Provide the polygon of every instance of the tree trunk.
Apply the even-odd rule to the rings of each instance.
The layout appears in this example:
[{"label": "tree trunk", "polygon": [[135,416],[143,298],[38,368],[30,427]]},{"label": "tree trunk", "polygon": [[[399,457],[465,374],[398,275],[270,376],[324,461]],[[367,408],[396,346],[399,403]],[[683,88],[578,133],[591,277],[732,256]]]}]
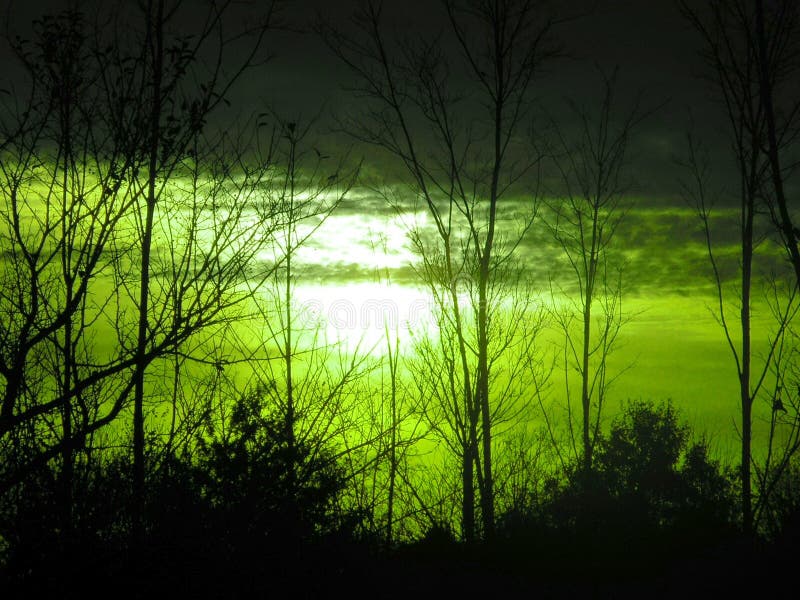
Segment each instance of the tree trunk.
[{"label": "tree trunk", "polygon": [[480,411],[481,419],[482,447],[482,461],[483,473],[481,491],[481,510],[484,538],[490,541],[494,536],[494,495],[492,465],[492,447],[491,416],[489,399],[488,378],[488,342],[487,291],[488,267],[481,275],[479,303],[478,378],[476,389],[478,400],[477,407]]},{"label": "tree trunk", "polygon": [[[592,225],[588,261],[586,262],[585,245],[583,249],[586,268],[585,281],[585,295],[583,309],[582,379],[582,431],[584,454],[584,466],[585,474],[589,475],[593,466],[593,443],[590,432],[591,413],[590,378],[591,330],[592,309],[597,273],[598,255],[600,251],[601,243],[599,239],[598,225],[600,217],[599,202],[592,202]],[[598,183],[597,190],[598,197],[602,192],[602,188]]]},{"label": "tree trunk", "polygon": [[395,351],[393,352],[387,324],[385,329],[387,341],[387,346],[390,374],[390,403],[391,435],[389,453],[389,486],[387,504],[387,525],[386,542],[388,547],[392,547],[393,539],[393,533],[394,501],[397,471],[397,431],[398,423],[397,400],[397,371],[399,347],[399,337],[397,341]]},{"label": "tree trunk", "polygon": [[474,470],[474,466],[473,453],[470,444],[466,444],[462,458],[462,488],[463,492],[462,505],[462,535],[465,542],[469,544],[473,543],[475,538],[474,523],[475,523]]},{"label": "tree trunk", "polygon": [[147,39],[149,55],[152,60],[152,101],[149,126],[148,171],[146,202],[146,211],[142,236],[140,272],[139,309],[136,362],[134,376],[133,459],[133,496],[132,517],[134,552],[138,555],[144,534],[143,525],[144,495],[145,491],[144,436],[144,381],[148,332],[150,280],[150,268],[154,215],[157,197],[156,193],[158,161],[161,137],[160,124],[162,108],[161,104],[163,57],[163,0],[159,0],[154,14],[153,0],[149,0],[147,12]]},{"label": "tree trunk", "polygon": [[73,286],[75,281],[72,265],[72,256],[74,239],[73,224],[73,205],[74,199],[70,198],[69,183],[70,162],[72,154],[71,104],[74,100],[73,81],[71,75],[71,57],[67,57],[68,63],[61,65],[63,81],[59,82],[58,96],[60,104],[59,116],[63,158],[61,222],[61,266],[65,289],[65,311],[68,315],[64,324],[64,334],[61,390],[65,398],[62,409],[62,435],[64,442],[61,454],[62,461],[60,479],[62,513],[61,517],[62,539],[65,545],[65,550],[69,550],[72,526],[74,463],[74,454],[71,441],[73,436],[72,405],[69,393],[72,386],[72,375],[75,359],[73,343],[73,320],[70,308],[74,301]]},{"label": "tree trunk", "polygon": [[752,194],[748,191],[745,199],[742,247],[742,296],[741,300],[742,362],[740,377],[741,423],[741,476],[742,498],[742,523],[745,534],[748,538],[752,533],[753,516],[752,509],[751,475],[752,399],[750,388],[751,370],[751,340],[750,305],[753,249],[753,224],[754,202]]},{"label": "tree trunk", "polygon": [[294,211],[295,191],[295,162],[296,144],[295,131],[290,123],[289,138],[290,150],[288,170],[289,182],[289,216],[287,230],[287,240],[285,256],[286,264],[286,274],[284,294],[285,312],[286,323],[284,340],[285,344],[284,353],[286,376],[286,397],[285,432],[287,448],[287,495],[288,503],[287,507],[290,530],[293,534],[298,534],[300,516],[296,500],[297,484],[297,455],[295,431],[295,403],[293,382],[292,317],[291,311],[292,273],[292,255],[293,251],[292,240],[294,232],[295,215]]},{"label": "tree trunk", "polygon": [[798,249],[798,238],[788,208],[784,188],[775,118],[774,104],[769,70],[768,53],[764,19],[763,0],[756,0],[756,32],[759,62],[759,93],[767,128],[767,155],[770,165],[770,171],[776,202],[778,207],[779,227],[791,262],[793,267],[798,285],[800,285],[800,249]]},{"label": "tree trunk", "polygon": [[593,458],[592,453],[592,447],[590,435],[590,417],[589,370],[589,361],[591,337],[591,317],[593,284],[587,277],[586,292],[583,314],[582,374],[582,389],[581,393],[582,415],[583,466],[587,475],[592,469]]}]

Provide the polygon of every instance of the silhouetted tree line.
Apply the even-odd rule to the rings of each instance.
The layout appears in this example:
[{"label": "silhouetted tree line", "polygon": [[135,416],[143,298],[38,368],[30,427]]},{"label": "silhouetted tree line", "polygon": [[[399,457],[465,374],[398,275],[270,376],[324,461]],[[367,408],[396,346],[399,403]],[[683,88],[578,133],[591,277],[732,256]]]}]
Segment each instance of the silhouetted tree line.
[{"label": "silhouetted tree line", "polygon": [[[3,589],[82,594],[117,585],[124,595],[182,593],[217,596],[284,591],[310,597],[358,586],[380,586],[383,578],[421,578],[419,585],[439,585],[450,576],[476,577],[474,585],[496,588],[515,582],[530,589],[551,585],[558,591],[564,583],[610,585],[628,581],[685,580],[685,585],[703,584],[713,591],[726,588],[726,571],[737,562],[731,550],[741,543],[737,513],[736,473],[710,458],[707,442],[695,439],[671,403],[630,402],[598,441],[596,468],[589,476],[578,461],[529,492],[528,502],[498,515],[498,537],[489,546],[462,546],[445,525],[435,525],[387,550],[382,532],[370,525],[375,518],[347,501],[348,470],[334,452],[299,443],[290,449],[281,417],[275,415],[261,393],[237,398],[225,423],[208,415],[192,441],[180,452],[158,457],[163,447],[154,439],[146,443],[146,474],[143,519],[145,553],[137,571],[130,571],[132,489],[129,447],[106,451],[76,486],[73,530],[66,548],[59,521],[59,483],[55,469],[43,468],[2,498],[0,525],[3,538]],[[783,568],[798,531],[797,471],[782,483],[785,505],[761,551],[770,568]],[[407,579],[377,594],[392,596],[412,587]]]},{"label": "silhouetted tree line", "polygon": [[[0,591],[84,596],[102,590],[141,597],[171,593],[223,597],[348,593],[393,596],[533,590],[591,594],[601,585],[698,582],[711,592],[738,585],[725,575],[733,566],[764,586],[787,564],[800,532],[800,399],[786,390],[796,384],[796,287],[773,279],[769,299],[775,323],[766,360],[753,367],[749,316],[755,240],[776,239],[797,269],[796,243],[780,165],[794,121],[784,122],[772,96],[787,46],[765,47],[771,26],[787,41],[784,3],[732,13],[712,2],[708,29],[701,13],[683,8],[714,51],[738,31],[728,20],[756,28],[745,47],[761,71],[749,72],[724,53],[710,61],[726,86],[732,69],[742,85],[724,89],[742,176],[741,348],[724,318],[729,308],[713,250],[702,160],[693,150],[689,166],[719,297],[719,313],[738,368],[742,405],[742,463],[731,468],[716,459],[708,442],[692,433],[671,403],[628,402],[610,424],[604,412],[616,376],[608,360],[628,316],[622,311],[623,268],[613,262],[617,228],[626,213],[628,142],[647,112],[637,102],[619,118],[614,76],[605,78],[595,106],[573,107],[580,130],[574,140],[558,126],[552,144],[539,129],[529,133],[540,69],[560,55],[556,19],[533,1],[441,2],[453,44],[389,36],[380,2],[366,2],[346,32],[320,22],[316,31],[359,81],[364,110],[339,123],[352,138],[391,154],[406,171],[405,190],[433,222],[433,231],[410,228],[416,272],[434,300],[437,335],[405,339],[385,328],[386,357],[343,352],[297,318],[293,293],[303,276],[301,249],[349,193],[359,172],[308,145],[311,124],[262,111],[237,128],[214,126],[235,82],[261,62],[277,8],[211,1],[200,19],[179,2],[148,0],[92,23],[77,9],[36,20],[31,38],[10,42],[26,79],[2,107],[0,154]],[[578,289],[551,290],[555,307],[537,308],[520,261],[521,242],[538,223],[540,209]],[[769,419],[766,457],[753,454],[751,422],[758,399]],[[561,196],[541,183],[548,163],[561,181]],[[549,328],[564,336],[554,354],[541,340]],[[563,370],[566,389],[557,391],[552,374]],[[467,80],[478,93],[459,93]]]},{"label": "silhouetted tree line", "polygon": [[[355,538],[362,516],[341,503],[346,481],[342,467],[327,453],[298,443],[290,450],[281,419],[268,412],[263,396],[249,395],[236,401],[221,431],[207,419],[198,431],[197,437],[182,453],[157,456],[164,448],[153,439],[146,445],[145,496],[143,504],[144,554],[140,572],[129,571],[132,504],[140,500],[132,495],[131,449],[107,450],[92,468],[86,470],[76,494],[72,536],[67,547],[59,524],[59,488],[55,471],[43,468],[3,498],[2,519],[4,583],[11,588],[22,580],[34,586],[52,586],[51,592],[66,588],[75,592],[92,590],[100,580],[108,584],[120,578],[135,589],[172,584],[199,593],[241,586],[241,578],[251,578],[257,585],[289,585],[288,573],[298,577],[305,569],[324,564],[322,552],[314,557],[315,545],[326,542],[325,552],[336,552],[336,545]],[[290,487],[288,479],[291,472],[298,473],[298,483]]]}]

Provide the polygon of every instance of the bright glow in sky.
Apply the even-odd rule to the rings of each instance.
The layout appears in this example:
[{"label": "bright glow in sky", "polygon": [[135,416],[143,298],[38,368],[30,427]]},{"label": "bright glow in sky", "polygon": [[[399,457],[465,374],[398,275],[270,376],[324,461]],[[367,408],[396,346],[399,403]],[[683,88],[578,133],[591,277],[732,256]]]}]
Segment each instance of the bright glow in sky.
[{"label": "bright glow in sky", "polygon": [[[627,399],[661,400],[672,399],[699,434],[706,434],[725,454],[736,448],[734,423],[737,419],[738,395],[735,365],[721,329],[714,316],[716,301],[708,277],[708,258],[695,230],[697,225],[695,213],[683,206],[674,210],[637,208],[629,217],[629,231],[620,233],[620,252],[628,262],[626,273],[629,289],[622,302],[630,321],[621,331],[619,348],[610,360],[612,370],[625,371],[610,390],[606,414],[610,418]],[[404,352],[412,348],[414,335],[435,331],[428,293],[408,283],[409,268],[418,260],[408,247],[407,232],[411,226],[430,227],[423,213],[394,214],[387,208],[385,214],[332,214],[296,256],[303,267],[296,283],[295,295],[299,326],[321,328],[328,343],[338,342],[353,350],[380,355],[386,351],[386,326],[392,336],[399,335]],[[520,261],[531,266],[530,282],[535,290],[544,273],[564,277],[557,249],[536,231],[533,238],[520,246]],[[759,296],[755,293],[754,350],[763,352],[771,324]],[[543,335],[551,343],[550,350],[560,355],[564,335],[552,329]],[[564,402],[563,382],[551,388],[551,400]],[[734,249],[727,233],[719,251],[730,254]],[[541,298],[565,306],[564,298]],[[757,422],[766,404],[755,408]],[[717,218],[730,219],[723,210]],[[570,293],[568,279],[563,289]]]},{"label": "bright glow in sky", "polygon": [[424,290],[410,286],[380,282],[346,282],[338,285],[322,284],[300,284],[295,289],[296,326],[301,329],[314,330],[319,327],[325,332],[325,339],[330,343],[342,342],[348,350],[358,350],[380,355],[386,351],[387,333],[393,346],[397,337],[404,348],[412,337],[435,332],[435,325],[432,315],[430,298]]},{"label": "bright glow in sky", "polygon": [[[404,222],[414,215],[338,215],[334,213],[322,224],[306,245],[298,250],[298,261],[312,264],[329,265],[353,263],[359,265],[365,270],[382,271],[386,269],[398,269],[411,263],[416,259],[408,247]],[[303,227],[310,230],[310,224]],[[303,235],[302,228],[298,234]]]}]

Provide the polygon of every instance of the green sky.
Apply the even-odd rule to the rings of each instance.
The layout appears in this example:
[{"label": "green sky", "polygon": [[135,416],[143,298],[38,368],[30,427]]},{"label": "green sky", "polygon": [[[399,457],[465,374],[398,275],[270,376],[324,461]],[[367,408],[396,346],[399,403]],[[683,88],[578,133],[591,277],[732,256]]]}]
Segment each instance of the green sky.
[{"label": "green sky", "polygon": [[[611,401],[616,405],[628,398],[673,399],[699,428],[729,444],[737,409],[735,364],[715,315],[717,303],[704,239],[696,212],[680,193],[686,172],[677,164],[686,153],[686,133],[691,130],[703,143],[714,163],[710,181],[718,207],[711,215],[712,238],[725,288],[729,319],[736,319],[737,233],[736,196],[726,119],[699,57],[700,41],[670,1],[581,2],[561,4],[588,12],[583,18],[565,19],[557,33],[566,53],[539,72],[531,93],[534,108],[515,142],[525,152],[546,137],[548,121],[557,122],[568,138],[579,128],[567,108],[570,102],[591,108],[597,102],[601,71],[607,73],[619,66],[619,108],[624,112],[640,92],[645,106],[658,109],[643,121],[630,140],[628,211],[611,250],[611,263],[623,267],[624,311],[629,318],[612,364],[618,371],[630,367],[614,386]],[[426,295],[419,290],[406,233],[415,226],[425,235],[433,235],[427,214],[402,184],[403,166],[386,154],[360,144],[330,125],[349,115],[360,119],[368,108],[352,94],[353,78],[316,37],[280,31],[269,41],[275,57],[251,71],[231,91],[229,103],[212,116],[211,125],[245,119],[270,109],[287,121],[306,123],[318,115],[308,146],[332,157],[322,167],[334,169],[340,159],[350,165],[363,159],[359,183],[298,252],[295,264],[298,311],[327,319],[326,333],[371,347],[380,340],[383,326],[362,317],[386,308],[402,324],[409,321],[412,333],[425,324]],[[514,259],[536,307],[561,302],[576,291],[563,256],[545,225],[548,213],[543,208],[517,249]],[[387,3],[387,17],[398,33],[438,34],[445,23],[430,2],[415,0],[409,3]],[[500,202],[500,227],[509,238],[533,206],[532,181],[526,181]],[[287,20],[304,27],[315,8],[334,24],[346,24],[356,3],[310,0],[290,8]],[[756,284],[754,332],[757,353],[763,352],[772,329],[761,280]],[[758,250],[758,278],[781,277],[785,266],[781,251],[765,240]],[[557,173],[543,171],[539,193],[557,200],[560,192]],[[14,72],[3,73],[0,90],[14,89]],[[371,186],[392,188],[393,205]],[[787,195],[797,196],[797,181],[787,179]],[[15,16],[23,24],[32,4]],[[557,347],[556,333],[542,343]],[[445,50],[458,50],[444,36]],[[558,401],[559,387],[553,386],[553,401]]]},{"label": "green sky", "polygon": [[[627,399],[673,400],[700,435],[705,433],[724,455],[736,451],[735,425],[738,406],[736,366],[717,317],[718,303],[704,237],[696,211],[684,202],[671,206],[641,198],[629,198],[629,210],[611,249],[611,259],[623,267],[623,309],[629,321],[622,330],[619,348],[611,359],[612,371],[624,371],[609,393],[609,416]],[[297,301],[310,322],[326,322],[326,335],[360,343],[362,349],[376,345],[377,355],[382,351],[383,317],[398,324],[407,344],[430,322],[429,301],[416,278],[413,267],[417,260],[407,241],[408,228],[418,227],[432,235],[432,226],[423,210],[393,208],[367,190],[357,190],[332,214],[298,255]],[[562,254],[545,225],[547,212],[543,210],[515,254],[533,298],[533,309],[564,302],[575,290]],[[738,307],[736,303],[738,268],[735,209],[718,209],[711,214],[712,239],[724,281],[726,315],[735,330]],[[775,327],[765,298],[768,288],[761,281],[754,286],[754,315],[753,336],[757,367]],[[766,242],[756,266],[759,274],[779,273],[783,263],[779,250]],[[562,335],[552,323],[541,339],[541,352],[560,353]],[[503,208],[509,215],[518,215],[529,207],[532,199],[523,197],[507,201]],[[756,405],[756,436],[763,429],[770,401],[762,398]],[[548,393],[553,404],[563,403],[564,392],[560,373]],[[513,217],[504,222],[511,229]],[[552,281],[555,297],[549,290]]]}]

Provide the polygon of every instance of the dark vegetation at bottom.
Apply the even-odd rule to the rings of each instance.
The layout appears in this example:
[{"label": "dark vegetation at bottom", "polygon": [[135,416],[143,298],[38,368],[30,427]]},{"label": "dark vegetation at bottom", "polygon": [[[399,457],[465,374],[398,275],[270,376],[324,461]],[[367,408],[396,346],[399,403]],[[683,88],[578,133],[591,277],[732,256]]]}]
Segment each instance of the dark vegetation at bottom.
[{"label": "dark vegetation at bottom", "polygon": [[530,502],[507,511],[500,518],[496,538],[471,545],[458,542],[446,526],[433,527],[419,538],[386,548],[379,532],[369,530],[370,516],[346,507],[347,481],[334,456],[299,444],[289,444],[280,420],[261,417],[256,405],[244,401],[236,408],[224,435],[207,435],[197,442],[193,457],[168,457],[149,477],[142,538],[133,540],[128,459],[118,454],[90,473],[83,497],[75,498],[73,529],[68,535],[59,528],[59,490],[55,474],[46,468],[2,498],[2,597],[199,597],[244,598],[289,597],[397,597],[535,593],[545,597],[695,597],[754,590],[765,592],[792,586],[799,551],[800,517],[796,470],[787,479],[777,515],[754,539],[745,539],[738,528],[735,477],[709,457],[705,442],[695,442],[670,405],[630,403],[601,442],[591,474],[572,467],[531,496]]}]

